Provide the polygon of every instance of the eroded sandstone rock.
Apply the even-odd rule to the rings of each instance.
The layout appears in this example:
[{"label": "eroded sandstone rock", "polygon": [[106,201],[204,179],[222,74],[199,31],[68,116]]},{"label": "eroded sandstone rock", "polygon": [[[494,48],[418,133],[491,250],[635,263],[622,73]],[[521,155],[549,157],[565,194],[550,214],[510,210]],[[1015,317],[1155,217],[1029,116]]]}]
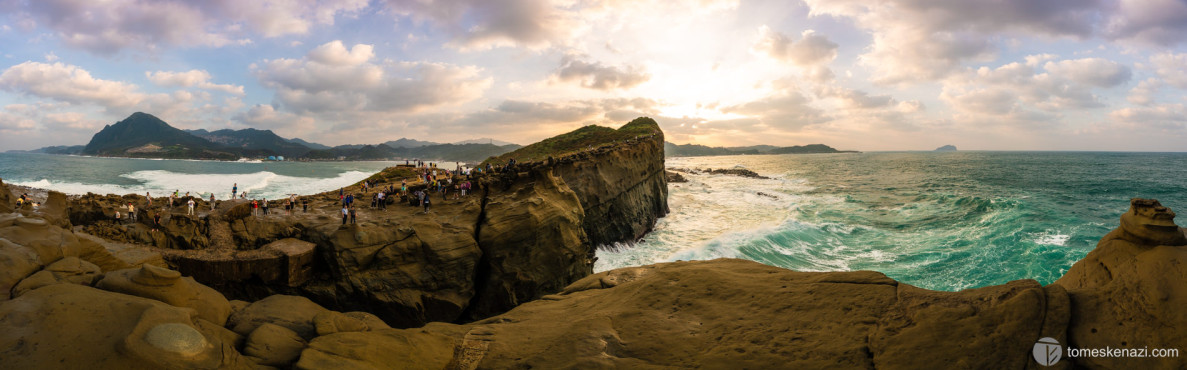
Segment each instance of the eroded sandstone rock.
[{"label": "eroded sandstone rock", "polygon": [[120,270],[107,273],[96,286],[101,289],[158,300],[174,306],[191,308],[197,311],[198,317],[219,325],[226,323],[230,312],[230,304],[222,294],[187,277],[181,277],[179,272],[151,265],[144,265],[139,268]]}]

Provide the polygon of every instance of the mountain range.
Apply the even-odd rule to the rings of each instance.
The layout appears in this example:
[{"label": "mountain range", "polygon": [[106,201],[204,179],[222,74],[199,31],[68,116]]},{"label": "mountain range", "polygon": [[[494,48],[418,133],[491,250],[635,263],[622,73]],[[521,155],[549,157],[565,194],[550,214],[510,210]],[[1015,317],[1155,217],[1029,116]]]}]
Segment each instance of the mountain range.
[{"label": "mountain range", "polygon": [[270,130],[246,129],[237,130],[227,129],[212,131],[202,129],[192,130],[181,130],[150,114],[137,112],[122,120],[106,126],[92,137],[88,144],[76,146],[52,146],[30,151],[35,153],[157,158],[234,160],[243,157],[258,158],[272,156],[283,156],[292,159],[327,160],[352,160],[417,159],[474,162],[517,149],[519,145],[507,143],[495,145],[491,139],[476,139],[454,144],[443,144],[404,138],[375,145],[344,145],[332,147],[296,138],[288,139],[279,136]]}]

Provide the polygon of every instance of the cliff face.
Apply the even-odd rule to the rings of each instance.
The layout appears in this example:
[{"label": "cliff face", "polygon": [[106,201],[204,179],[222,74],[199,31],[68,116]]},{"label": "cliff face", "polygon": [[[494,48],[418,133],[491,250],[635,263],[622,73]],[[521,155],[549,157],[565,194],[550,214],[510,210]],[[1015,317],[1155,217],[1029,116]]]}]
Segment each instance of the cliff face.
[{"label": "cliff face", "polygon": [[664,171],[664,140],[661,132],[654,135],[635,138],[623,143],[580,154],[575,160],[563,161],[556,166],[556,172],[577,194],[586,215],[583,227],[594,246],[636,240],[652,229],[658,218],[666,215],[669,211],[667,200],[667,181]]}]

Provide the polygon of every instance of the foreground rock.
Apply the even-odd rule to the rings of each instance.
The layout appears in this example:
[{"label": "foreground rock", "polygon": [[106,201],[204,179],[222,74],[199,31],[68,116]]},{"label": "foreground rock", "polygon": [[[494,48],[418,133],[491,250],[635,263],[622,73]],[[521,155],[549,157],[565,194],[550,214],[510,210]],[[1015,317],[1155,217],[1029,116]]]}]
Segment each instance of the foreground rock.
[{"label": "foreground rock", "polygon": [[[5,368],[182,369],[289,367],[304,369],[378,368],[965,368],[1040,368],[1032,356],[1036,341],[1046,337],[1076,348],[1186,348],[1187,315],[1180,310],[1187,301],[1184,231],[1173,224],[1173,213],[1150,200],[1134,200],[1119,228],[1103,238],[1098,247],[1057,282],[1045,287],[1030,279],[960,292],[933,292],[900,283],[871,271],[817,273],[797,272],[734,259],[670,263],[615,270],[587,276],[555,294],[522,304],[506,313],[469,324],[432,323],[416,329],[391,329],[370,313],[333,311],[303,297],[278,295],[254,302],[228,301],[220,295],[188,292],[213,292],[171,271],[149,266],[89,274],[95,267],[76,255],[84,243],[42,220],[0,215],[0,253],[29,256],[23,263],[38,266],[15,274],[17,287],[33,279],[39,283],[12,300],[0,300],[0,356]],[[1064,358],[1053,367],[1178,369],[1184,367],[1184,358]],[[496,276],[515,286],[512,276]]]}]

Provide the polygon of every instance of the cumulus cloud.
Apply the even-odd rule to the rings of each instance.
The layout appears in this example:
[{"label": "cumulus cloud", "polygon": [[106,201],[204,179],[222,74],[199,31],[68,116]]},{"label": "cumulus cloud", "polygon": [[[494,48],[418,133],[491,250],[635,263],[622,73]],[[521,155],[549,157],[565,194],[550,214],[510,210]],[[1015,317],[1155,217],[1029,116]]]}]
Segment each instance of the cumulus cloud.
[{"label": "cumulus cloud", "polygon": [[1171,85],[1183,89],[1187,89],[1187,53],[1173,54],[1175,53],[1160,53],[1150,57],[1150,62],[1159,78]]},{"label": "cumulus cloud", "polygon": [[787,61],[800,66],[810,66],[830,63],[837,55],[838,44],[831,41],[826,37],[811,30],[804,31],[799,40],[795,40],[764,25],[760,27],[758,40],[753,45],[754,50],[781,61]]},{"label": "cumulus cloud", "polygon": [[742,115],[752,117],[748,120],[731,121],[731,126],[745,125],[750,126],[761,124],[765,126],[787,131],[797,131],[811,125],[823,123],[830,120],[821,109],[811,106],[812,100],[795,89],[786,89],[766,97],[745,103],[720,107],[722,113]]},{"label": "cumulus cloud", "polygon": [[1061,111],[1105,107],[1102,98],[1093,93],[1093,88],[1112,88],[1128,82],[1133,76],[1129,67],[1113,61],[1097,58],[1089,58],[1069,60],[1055,60],[1050,56],[1031,56],[1026,58],[1026,63],[1009,63],[996,68],[984,67],[969,69],[944,81],[940,98],[958,111],[970,117],[987,116],[997,116],[1007,121],[1034,123],[1046,119],[1057,119]]},{"label": "cumulus cloud", "polygon": [[13,104],[0,109],[0,132],[5,136],[21,134],[34,130],[37,126],[33,118],[28,115],[31,113],[24,104]]},{"label": "cumulus cloud", "polygon": [[1150,107],[1124,108],[1113,111],[1109,115],[1113,120],[1128,126],[1140,128],[1144,128],[1168,131],[1180,131],[1187,127],[1187,108],[1182,104],[1164,104]]},{"label": "cumulus cloud", "polygon": [[99,2],[62,0],[15,1],[13,11],[25,17],[29,21],[50,29],[64,44],[102,55],[111,55],[125,49],[150,50],[174,46],[192,47],[197,46],[217,47],[232,44],[243,44],[251,42],[240,29],[242,25],[266,37],[308,33],[313,24],[332,24],[336,14],[352,14],[366,7],[367,0],[337,0],[312,2],[281,0],[253,1],[219,0],[196,2],[173,0],[152,1],[116,0]]},{"label": "cumulus cloud", "polygon": [[361,64],[366,62],[374,57],[373,46],[364,44],[356,44],[348,51],[340,40],[336,40],[319,46],[308,53],[307,57],[311,61],[327,65],[340,66],[352,66]]},{"label": "cumulus cloud", "polygon": [[266,60],[252,68],[262,85],[276,90],[276,100],[289,111],[328,114],[363,112],[412,113],[439,106],[460,104],[477,98],[491,85],[492,79],[479,77],[480,69],[439,63],[385,61],[377,63],[371,61],[370,45],[355,45],[348,54],[343,47],[335,47],[336,41],[316,48],[304,59],[286,59]]},{"label": "cumulus cloud", "polygon": [[1179,0],[1118,0],[1112,8],[1103,26],[1103,31],[1106,37],[1113,39],[1136,40],[1153,44],[1167,46],[1179,44],[1184,41],[1183,35],[1187,35],[1187,3]]},{"label": "cumulus cloud", "polygon": [[451,33],[455,39],[454,46],[461,49],[484,49],[503,46],[518,46],[538,48],[555,44],[568,38],[578,26],[573,14],[549,0],[511,0],[499,1],[477,0],[388,0],[387,5],[393,12],[422,21],[430,21]]},{"label": "cumulus cloud", "polygon": [[171,72],[165,71],[145,72],[146,77],[155,85],[169,87],[197,87],[202,89],[220,91],[230,94],[244,96],[244,90],[243,86],[227,84],[216,84],[209,82],[211,76],[206,70],[191,70],[184,72]]},{"label": "cumulus cloud", "polygon": [[586,61],[580,56],[568,55],[562,59],[560,68],[552,76],[559,81],[576,83],[582,87],[599,90],[628,89],[648,81],[651,76],[640,67],[634,66],[619,67],[605,65],[600,62],[592,62]]},{"label": "cumulus cloud", "polygon": [[289,112],[278,111],[270,105],[254,105],[246,111],[236,114],[232,119],[247,126],[262,129],[281,130],[285,133],[291,135],[302,135],[310,133],[315,126],[315,120],[311,117],[300,116]]},{"label": "cumulus cloud", "polygon": [[1154,103],[1156,99],[1155,97],[1158,91],[1164,84],[1162,80],[1151,78],[1140,82],[1132,89],[1131,89],[1127,98],[1130,103],[1143,106],[1148,106]]},{"label": "cumulus cloud", "polygon": [[51,64],[35,62],[25,62],[8,68],[0,76],[0,89],[78,104],[95,104],[111,108],[124,108],[134,106],[145,98],[136,86],[128,83],[95,78],[87,71],[77,66],[60,63]]},{"label": "cumulus cloud", "polygon": [[860,61],[874,71],[874,80],[883,83],[905,83],[942,78],[968,60],[983,60],[996,54],[997,49],[991,40],[1000,33],[1034,34],[1057,36],[1090,37],[1099,11],[1096,1],[1064,0],[1038,1],[1024,0],[978,1],[854,0],[806,0],[812,15],[827,15],[854,18],[857,26],[871,33],[873,41],[866,54],[862,55]]},{"label": "cumulus cloud", "polygon": [[1129,81],[1132,75],[1130,68],[1119,63],[1101,58],[1083,58],[1085,59],[1066,60],[1055,62],[1046,62],[1044,68],[1055,76],[1084,84],[1100,87],[1113,87]]}]

